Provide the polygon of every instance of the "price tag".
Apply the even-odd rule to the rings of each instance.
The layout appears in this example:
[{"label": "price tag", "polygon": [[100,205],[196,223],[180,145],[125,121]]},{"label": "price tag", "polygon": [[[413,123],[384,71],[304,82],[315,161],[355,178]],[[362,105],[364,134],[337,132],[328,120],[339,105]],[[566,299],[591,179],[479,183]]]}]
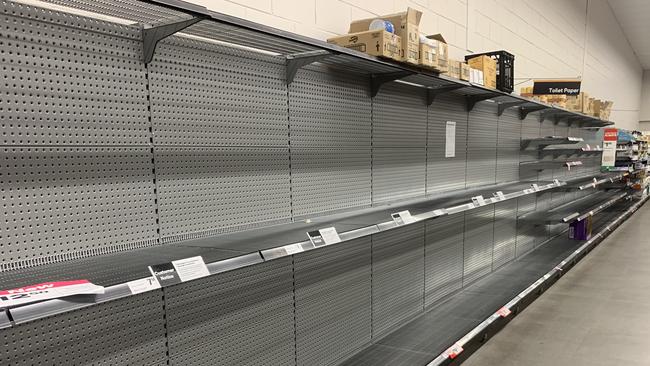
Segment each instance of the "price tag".
[{"label": "price tag", "polygon": [[309,232],[308,231],[308,236],[312,242],[316,247],[333,244],[340,242],[341,240],[335,228],[334,227],[331,227]]},{"label": "price tag", "polygon": [[505,196],[502,191],[497,191],[494,195],[500,200],[505,200]]},{"label": "price tag", "polygon": [[556,186],[560,186],[561,184],[559,180],[558,179],[554,179],[554,183]]},{"label": "price tag", "polygon": [[484,199],[482,195],[478,195],[480,196],[476,196],[472,197],[472,199],[473,203],[477,206],[483,206],[486,204]]},{"label": "price tag", "polygon": [[459,354],[463,352],[464,349],[457,343],[456,343],[446,350],[445,353],[449,359],[455,359]]},{"label": "price tag", "polygon": [[303,250],[302,246],[299,244],[290,244],[292,245],[287,245],[283,247],[285,251],[288,255],[290,255],[302,252]]},{"label": "price tag", "polygon": [[532,183],[532,188],[534,192],[535,190],[535,192],[539,191],[539,187],[538,184],[534,183],[533,185]]},{"label": "price tag", "polygon": [[401,225],[408,224],[415,222],[415,220],[410,213],[411,212],[407,210],[391,214],[391,216],[397,225]]},{"label": "price tag", "polygon": [[496,313],[502,317],[504,318],[510,315],[511,314],[511,310],[506,307],[501,307]]},{"label": "price tag", "polygon": [[160,288],[160,284],[155,277],[148,277],[132,281],[126,282],[132,294],[137,294],[154,290]]}]

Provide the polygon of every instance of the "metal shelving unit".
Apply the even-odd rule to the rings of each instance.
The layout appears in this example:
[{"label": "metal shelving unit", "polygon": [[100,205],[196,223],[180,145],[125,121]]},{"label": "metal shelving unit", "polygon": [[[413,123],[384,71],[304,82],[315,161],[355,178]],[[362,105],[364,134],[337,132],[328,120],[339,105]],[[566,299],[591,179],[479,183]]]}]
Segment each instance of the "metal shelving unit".
[{"label": "metal shelving unit", "polygon": [[[51,353],[42,357],[43,363],[66,363],[71,356],[80,364],[95,356],[116,364],[141,364],[130,357],[152,358],[151,363],[236,364],[241,356],[249,363],[309,364],[307,338],[321,336],[319,347],[333,340],[351,341],[354,353],[377,337],[404,330],[399,328],[418,311],[480,279],[486,280],[470,287],[486,293],[492,288],[486,276],[499,266],[515,272],[529,259],[536,270],[550,264],[547,255],[552,255],[562,245],[538,246],[539,253],[516,241],[531,233],[518,231],[517,220],[525,212],[536,209],[536,201],[567,188],[567,181],[545,179],[491,184],[517,177],[518,167],[552,163],[554,167],[577,161],[520,163],[520,148],[575,144],[583,140],[564,136],[520,141],[520,136],[492,135],[491,123],[508,126],[530,123],[596,129],[613,123],[207,10],[203,7],[173,0],[129,1],[45,0],[61,5],[129,20],[114,22],[2,3],[10,17],[30,20],[15,23],[25,35],[43,22],[52,34],[41,35],[60,40],[60,34],[75,34],[59,47],[77,50],[91,72],[122,64],[115,79],[97,79],[99,91],[105,84],[123,85],[125,79],[137,81],[124,90],[117,88],[122,99],[96,102],[116,105],[117,124],[136,121],[116,133],[110,120],[89,137],[65,136],[45,140],[51,145],[27,138],[9,160],[29,161],[14,169],[40,176],[40,161],[64,160],[78,165],[52,173],[44,167],[48,181],[82,181],[59,189],[110,207],[110,213],[90,219],[101,222],[98,227],[82,222],[75,230],[101,231],[108,220],[119,229],[133,229],[124,233],[116,229],[103,237],[127,237],[137,244],[108,241],[104,249],[85,231],[52,262],[35,252],[26,266],[10,264],[0,273],[0,289],[30,283],[84,278],[105,287],[105,294],[78,295],[0,310],[0,329],[8,339],[22,339],[0,361],[36,357],[29,353],[42,348]],[[417,115],[426,123],[420,132],[415,126],[413,135],[427,135],[427,142],[417,147],[388,144],[382,147],[391,158],[398,151],[417,149],[426,168],[412,175],[423,180],[418,195],[377,205],[370,197],[358,204],[310,211],[311,205],[328,203],[329,191],[320,200],[301,200],[302,211],[286,202],[291,186],[302,175],[304,185],[316,184],[331,172],[312,174],[316,163],[351,171],[360,156],[370,160],[379,147],[368,143],[358,150],[353,140],[349,145],[317,146],[328,152],[315,158],[305,146],[328,136],[305,133],[303,146],[291,143],[289,152],[287,106],[300,99],[297,115],[308,114],[312,94],[341,96],[339,79],[334,86],[323,83],[303,95],[299,90],[317,82],[300,74],[327,73],[329,78],[354,79],[346,90],[362,107],[400,83],[427,105],[435,104],[443,121],[461,115],[468,123],[458,127],[460,140],[480,142],[432,170],[428,167],[430,152],[440,143],[428,145],[428,139],[445,135],[428,129],[440,123],[423,107]],[[245,85],[246,90],[225,91],[235,96],[218,106],[230,113],[242,100],[265,100],[271,78],[279,98],[268,103],[278,107],[268,112],[278,125],[257,123],[260,117],[238,111],[230,134],[215,143],[210,131],[213,114],[196,117],[203,125],[187,128],[190,100],[219,89],[213,85]],[[128,283],[150,277],[147,266],[202,255],[210,276],[136,294]],[[313,330],[323,325],[320,316],[348,315],[350,309],[367,311],[362,317],[363,324],[342,336]],[[232,207],[268,184],[287,188],[285,197],[270,189],[263,199],[280,203],[255,216],[260,201],[244,201],[249,205],[239,217],[214,207]],[[322,228],[335,227],[342,242],[315,247],[305,233]],[[180,95],[169,95],[181,83],[175,77],[197,74],[196,69],[180,70],[175,67],[185,63],[197,62],[207,87],[193,79],[185,82]],[[199,211],[205,221],[229,220],[229,225],[206,228],[194,223],[179,222]],[[476,317],[435,339],[439,346],[475,324]],[[91,195],[94,192],[134,191],[131,201]],[[325,311],[310,297],[320,293],[335,297],[337,302]],[[136,213],[142,221],[117,220],[115,212],[146,207]],[[435,279],[414,290],[401,290],[424,278],[424,272],[443,269],[449,272],[426,274]],[[286,166],[304,165],[298,175],[264,163],[286,160]],[[403,161],[389,161],[381,174],[398,176]],[[390,215],[404,210],[411,212],[414,222],[399,224]],[[426,183],[437,173],[451,185],[439,184],[432,195]],[[239,79],[239,64],[265,77]],[[238,123],[254,121],[251,136],[241,138]],[[372,189],[376,172],[370,169],[359,189]],[[214,70],[206,71],[205,61],[216,55],[223,58]],[[286,361],[252,358],[263,349]],[[75,129],[79,120],[60,122],[64,131]],[[226,170],[235,177],[224,181],[212,172]],[[341,176],[323,185],[363,179]],[[517,277],[513,292],[533,277]],[[403,298],[414,298],[408,306],[392,306]],[[182,106],[170,113],[169,102],[180,100]],[[470,132],[468,112],[480,128]],[[209,192],[210,186],[228,186],[231,190]],[[77,242],[93,247],[75,254]],[[43,158],[33,164],[30,160],[38,148]],[[94,173],[87,162],[103,159]],[[476,316],[502,299],[492,298]],[[304,150],[297,160],[289,160],[291,151]],[[217,75],[230,72],[237,77],[223,81]],[[101,339],[109,326],[115,339]],[[41,330],[54,327],[62,339]],[[476,304],[463,295],[453,301]],[[269,135],[279,136],[274,144],[266,145]],[[186,361],[183,356],[204,357],[196,362]],[[89,80],[84,69],[74,76]],[[381,327],[369,328],[371,316]],[[427,351],[427,358],[440,350],[434,347]],[[225,98],[210,94],[210,103]],[[240,190],[248,182],[256,186],[253,189]],[[381,298],[385,294],[399,293],[397,298]],[[176,130],[166,128],[175,122],[182,127]],[[125,136],[136,142],[121,145]],[[102,55],[101,59],[76,43]],[[160,211],[168,210],[164,225]],[[351,107],[353,121],[360,113]],[[167,119],[167,114],[178,113],[180,117]],[[305,188],[303,198],[315,192]]]},{"label": "metal shelving unit", "polygon": [[550,169],[556,169],[564,167],[570,170],[572,168],[582,166],[582,161],[578,160],[565,160],[561,161],[557,160],[540,160],[536,161],[528,161],[520,163],[520,168],[527,170],[535,170],[540,171]]}]

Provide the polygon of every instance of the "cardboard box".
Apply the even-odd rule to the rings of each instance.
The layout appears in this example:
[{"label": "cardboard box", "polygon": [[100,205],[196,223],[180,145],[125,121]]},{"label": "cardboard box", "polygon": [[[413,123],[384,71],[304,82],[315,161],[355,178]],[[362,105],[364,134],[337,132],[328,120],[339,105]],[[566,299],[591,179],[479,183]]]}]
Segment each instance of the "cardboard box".
[{"label": "cardboard box", "polygon": [[467,62],[471,68],[477,69],[482,71],[483,73],[484,82],[483,85],[490,88],[495,89],[496,87],[496,73],[497,61],[487,56],[479,56],[469,59]]},{"label": "cardboard box", "polygon": [[449,62],[448,53],[448,46],[444,37],[440,34],[431,35],[426,37],[429,39],[434,40],[438,42],[438,56],[436,69],[440,72],[443,73],[448,71],[448,60]]},{"label": "cardboard box", "polygon": [[366,53],[370,55],[390,58],[398,61],[402,59],[401,54],[402,43],[399,36],[383,30],[377,31],[365,31],[331,38],[326,41],[343,47],[357,50]]},{"label": "cardboard box", "polygon": [[424,67],[436,69],[438,60],[438,41],[430,40],[432,44],[422,43],[421,41],[419,48],[419,64]]},{"label": "cardboard box", "polygon": [[461,62],[460,65],[460,79],[462,80],[469,81],[470,79],[470,68],[468,64],[464,62]]},{"label": "cardboard box", "polygon": [[477,69],[470,68],[470,79],[469,81],[474,84],[481,85],[483,85],[484,81],[484,76],[482,71]]},{"label": "cardboard box", "polygon": [[381,19],[389,21],[393,24],[395,30],[395,34],[401,38],[402,44],[402,55],[401,61],[415,64],[419,63],[420,42],[419,41],[419,24],[423,13],[410,7],[404,12],[377,17],[353,21],[350,25],[349,33],[356,33],[368,31],[371,22],[376,19]]},{"label": "cardboard box", "polygon": [[448,63],[448,69],[446,73],[445,74],[453,78],[460,79],[461,73],[461,62],[457,60],[449,60]]}]

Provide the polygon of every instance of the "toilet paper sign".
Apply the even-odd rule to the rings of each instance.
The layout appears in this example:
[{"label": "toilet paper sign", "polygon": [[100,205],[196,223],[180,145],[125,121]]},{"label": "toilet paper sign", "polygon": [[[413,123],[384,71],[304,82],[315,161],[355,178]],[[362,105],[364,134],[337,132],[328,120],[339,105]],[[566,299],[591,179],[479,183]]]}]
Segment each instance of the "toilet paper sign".
[{"label": "toilet paper sign", "polygon": [[74,280],[72,281],[48,282],[7,290],[0,291],[0,308],[7,308],[39,301],[58,298],[75,295],[88,294],[104,294],[104,287],[96,285],[86,280]]}]

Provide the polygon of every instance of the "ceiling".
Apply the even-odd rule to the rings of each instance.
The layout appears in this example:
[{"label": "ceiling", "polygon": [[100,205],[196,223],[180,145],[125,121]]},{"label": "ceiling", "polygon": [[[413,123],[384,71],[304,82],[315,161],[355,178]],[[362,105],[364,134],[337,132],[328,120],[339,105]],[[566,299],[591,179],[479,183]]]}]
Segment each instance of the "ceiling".
[{"label": "ceiling", "polygon": [[607,0],[614,13],[619,23],[644,69],[650,69],[650,0]]}]

